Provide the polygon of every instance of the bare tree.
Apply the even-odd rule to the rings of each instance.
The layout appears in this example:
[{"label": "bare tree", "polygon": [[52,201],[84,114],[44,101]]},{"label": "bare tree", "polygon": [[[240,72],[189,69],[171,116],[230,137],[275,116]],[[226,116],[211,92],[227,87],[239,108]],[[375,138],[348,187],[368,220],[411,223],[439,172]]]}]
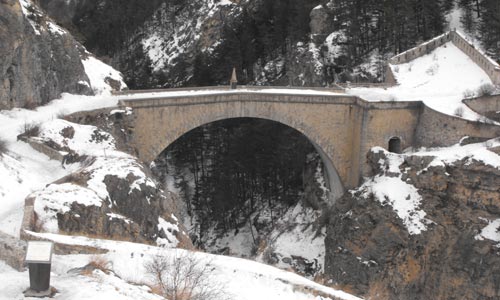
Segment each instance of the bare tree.
[{"label": "bare tree", "polygon": [[169,255],[164,252],[157,254],[150,260],[145,263],[146,271],[153,277],[159,291],[162,295],[171,300],[229,300],[230,298],[224,290],[221,284],[212,280],[210,276],[214,270],[211,266],[210,262],[205,262],[196,257],[193,253],[189,252],[177,253]]}]

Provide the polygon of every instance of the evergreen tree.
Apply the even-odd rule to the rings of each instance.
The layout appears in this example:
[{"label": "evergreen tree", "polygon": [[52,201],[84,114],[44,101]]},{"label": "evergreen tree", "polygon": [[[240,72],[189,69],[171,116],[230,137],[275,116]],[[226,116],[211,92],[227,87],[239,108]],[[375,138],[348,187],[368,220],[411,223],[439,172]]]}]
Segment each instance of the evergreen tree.
[{"label": "evergreen tree", "polygon": [[481,15],[479,27],[479,31],[480,37],[482,44],[488,55],[500,61],[500,1],[496,0],[482,0],[480,6],[481,11]]}]

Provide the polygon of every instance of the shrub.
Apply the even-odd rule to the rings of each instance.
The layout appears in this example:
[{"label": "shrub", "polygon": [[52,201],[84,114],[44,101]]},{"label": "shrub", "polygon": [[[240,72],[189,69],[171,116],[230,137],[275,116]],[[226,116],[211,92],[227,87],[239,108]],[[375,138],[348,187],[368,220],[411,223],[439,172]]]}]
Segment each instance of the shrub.
[{"label": "shrub", "polygon": [[454,115],[459,117],[463,117],[464,112],[464,108],[463,107],[459,107],[455,109],[454,114]]},{"label": "shrub", "polygon": [[22,132],[20,136],[27,137],[35,137],[39,136],[40,132],[40,124],[36,123],[25,123],[22,129],[21,130]]},{"label": "shrub", "polygon": [[477,93],[478,97],[485,96],[487,96],[492,95],[495,90],[495,87],[491,84],[487,83],[482,85],[478,88]]},{"label": "shrub", "polygon": [[110,262],[104,256],[94,255],[90,257],[88,265],[91,268],[87,268],[88,273],[87,275],[91,274],[93,270],[97,269],[100,270],[105,273],[109,273]]},{"label": "shrub", "polygon": [[6,153],[8,149],[7,148],[7,142],[5,141],[6,140],[0,139],[0,156],[2,156]]},{"label": "shrub", "polygon": [[111,263],[105,257],[97,255],[92,255],[89,260],[89,262],[85,267],[81,268],[78,269],[79,273],[86,276],[92,276],[94,271],[95,270],[99,270],[103,272],[104,273],[109,274],[110,269],[109,268]]},{"label": "shrub", "polygon": [[465,99],[469,99],[474,98],[475,94],[474,91],[470,90],[471,89],[466,89],[463,93],[463,98]]},{"label": "shrub", "polygon": [[152,289],[168,299],[177,300],[219,300],[230,299],[224,291],[223,287],[211,278],[212,270],[210,267],[210,262],[204,262],[197,258],[190,251],[183,254],[163,255],[160,252],[144,265],[148,274],[152,276],[155,284]]}]

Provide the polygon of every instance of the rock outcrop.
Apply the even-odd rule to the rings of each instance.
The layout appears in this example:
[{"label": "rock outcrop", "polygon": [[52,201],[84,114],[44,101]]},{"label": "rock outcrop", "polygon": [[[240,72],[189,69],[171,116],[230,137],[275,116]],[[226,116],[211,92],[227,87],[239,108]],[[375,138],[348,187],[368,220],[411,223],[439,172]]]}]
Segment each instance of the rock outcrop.
[{"label": "rock outcrop", "polygon": [[93,126],[80,125],[61,120],[55,120],[41,125],[39,136],[30,138],[32,142],[40,143],[64,154],[62,165],[73,169],[75,163],[79,163],[81,168],[29,196],[34,204],[35,222],[33,230],[41,232],[79,234],[95,237],[114,239],[168,246],[191,248],[192,244],[184,229],[175,216],[175,197],[159,189],[146,168],[132,156],[116,150],[115,140],[111,135]]},{"label": "rock outcrop", "polygon": [[[403,299],[407,300],[426,299],[498,299],[500,295],[500,243],[481,237],[484,228],[500,217],[500,170],[492,166],[467,158],[445,165],[429,165],[433,158],[428,156],[405,156],[399,168],[402,181],[416,186],[422,199],[420,209],[425,211],[428,222],[427,230],[419,234],[410,234],[401,221],[387,203],[383,205],[373,199],[374,195],[358,190],[348,193],[335,204],[327,231],[326,248],[326,274],[336,284],[370,299]],[[369,158],[374,168],[375,174],[387,176],[399,176],[389,170],[380,168],[380,162],[386,160],[384,152],[373,152]]]},{"label": "rock outcrop", "polygon": [[85,55],[85,49],[74,40],[72,36],[54,23],[40,10],[34,5],[26,1],[12,0],[1,0],[0,5],[0,63],[0,109],[16,107],[34,107],[59,97],[62,92],[89,95],[93,93],[80,56]]}]

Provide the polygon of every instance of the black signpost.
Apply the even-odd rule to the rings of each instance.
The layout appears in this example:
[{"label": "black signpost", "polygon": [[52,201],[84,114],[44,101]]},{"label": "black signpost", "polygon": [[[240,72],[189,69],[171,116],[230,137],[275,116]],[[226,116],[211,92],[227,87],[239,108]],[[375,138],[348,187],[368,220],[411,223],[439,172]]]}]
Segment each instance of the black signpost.
[{"label": "black signpost", "polygon": [[52,253],[53,251],[53,242],[29,241],[25,260],[29,267],[30,288],[24,292],[25,296],[30,297],[47,297],[51,296],[50,277]]}]

